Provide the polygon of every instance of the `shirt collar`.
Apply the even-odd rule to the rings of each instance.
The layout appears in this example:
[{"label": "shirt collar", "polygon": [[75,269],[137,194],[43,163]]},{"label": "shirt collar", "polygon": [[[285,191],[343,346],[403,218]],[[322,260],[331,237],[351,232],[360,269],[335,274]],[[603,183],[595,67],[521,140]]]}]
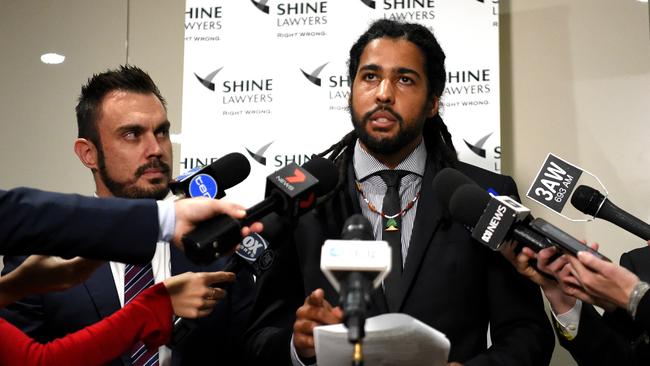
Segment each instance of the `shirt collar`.
[{"label": "shirt collar", "polygon": [[[360,181],[382,170],[388,170],[389,168],[374,157],[361,147],[358,138],[354,146],[353,165],[357,179]],[[395,169],[400,170],[404,170],[423,177],[424,173],[427,153],[425,145],[422,140],[419,145],[401,162],[398,165]]]}]

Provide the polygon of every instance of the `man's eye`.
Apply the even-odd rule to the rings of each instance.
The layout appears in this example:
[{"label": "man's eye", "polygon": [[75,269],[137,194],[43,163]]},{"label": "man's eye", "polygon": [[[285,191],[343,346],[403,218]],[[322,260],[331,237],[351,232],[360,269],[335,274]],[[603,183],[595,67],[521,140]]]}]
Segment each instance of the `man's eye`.
[{"label": "man's eye", "polygon": [[410,78],[405,76],[403,76],[399,79],[401,83],[406,84],[412,84],[413,82],[414,81]]}]

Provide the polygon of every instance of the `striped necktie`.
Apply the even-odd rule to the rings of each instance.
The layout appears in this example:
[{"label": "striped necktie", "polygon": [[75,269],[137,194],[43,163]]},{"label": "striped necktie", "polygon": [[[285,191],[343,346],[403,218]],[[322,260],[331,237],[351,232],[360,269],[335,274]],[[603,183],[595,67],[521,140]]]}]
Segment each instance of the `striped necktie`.
[{"label": "striped necktie", "polygon": [[[138,295],[143,290],[153,285],[154,280],[151,262],[143,266],[131,265],[127,264],[125,267],[124,286],[124,301],[125,305]],[[158,349],[148,350],[142,342],[138,342],[132,349],[130,355],[133,366],[156,366],[159,364]]]}]

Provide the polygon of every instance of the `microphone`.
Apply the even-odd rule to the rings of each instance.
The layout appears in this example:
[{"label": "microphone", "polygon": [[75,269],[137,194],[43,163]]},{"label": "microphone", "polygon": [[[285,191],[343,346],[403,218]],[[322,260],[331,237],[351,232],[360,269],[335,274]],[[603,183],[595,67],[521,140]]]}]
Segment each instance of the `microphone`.
[{"label": "microphone", "polygon": [[650,240],[650,225],[618,207],[597,190],[591,187],[584,185],[579,185],[571,198],[571,202],[574,207],[585,214],[600,218],[610,222],[631,233],[647,241]]},{"label": "microphone", "polygon": [[315,156],[301,167],[293,163],[273,173],[267,177],[266,198],[261,202],[249,208],[246,212],[246,217],[241,220],[234,219],[227,215],[220,215],[201,223],[192,231],[186,234],[182,239],[186,256],[195,263],[202,264],[210,263],[223,253],[227,253],[241,240],[240,229],[242,225],[248,225],[273,212],[277,213],[285,219],[292,221],[313,208],[317,201],[316,197],[329,193],[336,185],[338,177],[337,169],[332,162],[322,157]]},{"label": "microphone", "polygon": [[342,240],[326,240],[321,250],[321,270],[335,289],[340,293],[340,300],[344,313],[344,323],[348,329],[348,340],[352,343],[360,342],[365,336],[365,325],[366,315],[370,302],[370,293],[372,289],[378,287],[391,269],[391,249],[386,241],[375,241],[370,222],[360,213],[347,218],[342,231]]},{"label": "microphone", "polygon": [[[565,253],[575,255],[580,251],[587,251],[602,259],[609,261],[606,257],[545,220],[540,218],[533,218],[529,209],[507,196],[498,196],[492,197],[475,183],[466,183],[452,191],[452,197],[448,199],[451,217],[471,228],[471,234],[474,239],[494,250],[499,250],[504,240],[513,239],[537,252],[553,245]],[[446,176],[459,174],[456,172],[447,173],[452,168],[446,168],[439,172],[440,177],[434,181],[434,190],[438,189],[437,185],[448,183]]]},{"label": "microphone", "polygon": [[273,251],[269,246],[268,241],[258,233],[253,233],[244,238],[223,270],[225,272],[231,272],[236,273],[245,267],[249,268],[255,276],[259,276],[264,272],[270,268],[274,261],[275,255]]},{"label": "microphone", "polygon": [[196,197],[202,196],[219,199],[225,196],[225,190],[237,185],[248,177],[251,168],[248,160],[243,154],[234,152],[224,156],[209,165],[201,167],[198,166],[180,175],[175,179],[169,183],[169,187],[174,195],[179,198]]}]

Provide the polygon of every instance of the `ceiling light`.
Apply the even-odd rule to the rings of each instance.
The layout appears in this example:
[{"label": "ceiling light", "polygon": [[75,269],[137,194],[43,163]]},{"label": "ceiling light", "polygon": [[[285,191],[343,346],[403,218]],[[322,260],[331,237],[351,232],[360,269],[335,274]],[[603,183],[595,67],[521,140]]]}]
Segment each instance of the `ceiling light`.
[{"label": "ceiling light", "polygon": [[55,53],[46,53],[40,56],[41,60],[41,61],[46,64],[60,64],[64,62],[66,56]]}]

